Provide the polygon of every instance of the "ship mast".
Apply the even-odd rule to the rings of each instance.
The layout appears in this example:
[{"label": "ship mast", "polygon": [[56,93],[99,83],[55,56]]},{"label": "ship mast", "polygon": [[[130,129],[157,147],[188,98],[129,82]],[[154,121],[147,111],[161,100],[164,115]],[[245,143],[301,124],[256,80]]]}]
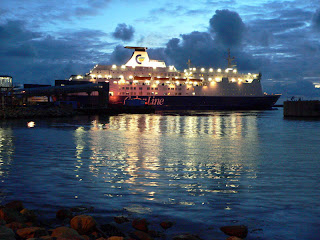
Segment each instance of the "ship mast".
[{"label": "ship mast", "polygon": [[193,75],[192,71],[190,71],[192,63],[191,65],[191,62],[190,57],[187,62],[188,68],[186,73],[185,74],[185,75],[189,81],[189,77],[190,79]]},{"label": "ship mast", "polygon": [[228,64],[228,68],[235,68],[236,66],[236,64],[233,64],[233,62],[235,59],[234,55],[232,58],[230,54],[230,49],[228,49],[228,59],[227,57]]}]

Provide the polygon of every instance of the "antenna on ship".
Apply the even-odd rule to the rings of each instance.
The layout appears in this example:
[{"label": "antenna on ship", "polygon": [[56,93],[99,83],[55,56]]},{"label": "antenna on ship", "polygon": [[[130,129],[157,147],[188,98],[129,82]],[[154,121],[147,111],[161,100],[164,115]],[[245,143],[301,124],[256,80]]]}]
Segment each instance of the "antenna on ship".
[{"label": "antenna on ship", "polygon": [[188,68],[189,70],[191,67],[191,62],[190,57],[187,62]]},{"label": "antenna on ship", "polygon": [[228,68],[235,68],[236,66],[236,64],[233,64],[233,61],[235,61],[235,57],[234,56],[232,57],[231,58],[230,49],[228,49],[228,59],[227,57],[228,64]]}]

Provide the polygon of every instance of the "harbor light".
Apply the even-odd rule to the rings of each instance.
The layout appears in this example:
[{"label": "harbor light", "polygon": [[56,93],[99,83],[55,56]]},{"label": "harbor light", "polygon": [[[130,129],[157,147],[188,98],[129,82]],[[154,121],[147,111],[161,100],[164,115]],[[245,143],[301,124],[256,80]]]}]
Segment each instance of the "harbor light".
[{"label": "harbor light", "polygon": [[102,78],[102,74],[101,76],[99,73],[98,78]]},{"label": "harbor light", "polygon": [[119,78],[123,79],[125,77],[122,75],[120,75]]},{"label": "harbor light", "polygon": [[132,79],[134,77],[131,75],[130,74],[129,79]]},{"label": "harbor light", "polygon": [[95,74],[91,74],[91,77],[94,78],[97,76]]},{"label": "harbor light", "polygon": [[208,77],[208,81],[212,81],[212,80],[211,76],[209,79]]},{"label": "harbor light", "polygon": [[27,123],[28,128],[33,128],[35,126],[35,122],[31,121]]},{"label": "harbor light", "polygon": [[124,65],[122,65],[121,68],[124,69],[127,67]]},{"label": "harbor light", "polygon": [[237,69],[235,69],[234,68],[233,73],[237,73]]},{"label": "harbor light", "polygon": [[216,77],[215,80],[216,81],[218,82],[222,80],[218,77]]},{"label": "harbor light", "polygon": [[209,72],[213,72],[213,69],[211,68],[210,67]]},{"label": "harbor light", "polygon": [[220,68],[216,71],[221,72],[222,70]]},{"label": "harbor light", "polygon": [[161,82],[157,80],[156,83],[157,84],[159,84]]},{"label": "harbor light", "polygon": [[79,75],[75,78],[79,79],[83,79],[83,76]]},{"label": "harbor light", "polygon": [[232,78],[232,82],[236,82],[236,79],[234,78]]},{"label": "harbor light", "polygon": [[179,85],[179,81],[176,81],[176,84]]},{"label": "harbor light", "polygon": [[201,72],[204,72],[206,70],[203,68],[201,68]]},{"label": "harbor light", "polygon": [[193,68],[193,71],[196,71],[196,68]]},{"label": "harbor light", "polygon": [[116,65],[112,65],[112,69],[116,69],[118,67]]}]

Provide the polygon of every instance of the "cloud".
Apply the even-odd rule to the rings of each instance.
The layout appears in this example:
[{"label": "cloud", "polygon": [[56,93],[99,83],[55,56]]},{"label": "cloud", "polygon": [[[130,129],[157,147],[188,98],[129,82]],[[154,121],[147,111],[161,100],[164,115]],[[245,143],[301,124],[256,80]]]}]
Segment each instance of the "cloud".
[{"label": "cloud", "polygon": [[312,20],[313,27],[318,31],[320,31],[320,9],[318,9],[314,14]]},{"label": "cloud", "polygon": [[123,48],[125,47],[121,45],[117,45],[114,49],[110,56],[110,59],[109,64],[116,64],[118,65],[126,63],[129,60],[132,53],[130,50]]},{"label": "cloud", "polygon": [[56,79],[63,79],[67,78],[72,74],[78,74],[87,72],[92,65],[101,61],[101,59],[109,59],[108,54],[104,53],[103,49],[110,47],[112,43],[104,42],[103,37],[107,34],[100,31],[83,29],[79,31],[71,31],[58,33],[54,36],[40,32],[35,32],[27,29],[25,23],[21,21],[8,21],[0,25],[0,74],[13,76],[14,82],[35,83],[52,83]]},{"label": "cloud", "polygon": [[118,24],[115,30],[112,34],[114,38],[119,39],[123,41],[129,41],[133,39],[134,33],[134,28],[131,26],[130,25],[128,26],[124,23],[120,24]]},{"label": "cloud", "polygon": [[245,25],[242,20],[238,13],[232,11],[226,10],[217,10],[214,15],[210,20],[210,32],[214,33],[217,41],[228,47],[235,47],[239,46],[242,42],[243,35],[245,30]]}]

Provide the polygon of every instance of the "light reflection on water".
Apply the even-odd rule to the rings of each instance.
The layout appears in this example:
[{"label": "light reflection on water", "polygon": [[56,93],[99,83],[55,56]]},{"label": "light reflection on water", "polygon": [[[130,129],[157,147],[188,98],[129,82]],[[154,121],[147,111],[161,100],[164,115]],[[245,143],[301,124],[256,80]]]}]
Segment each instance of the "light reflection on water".
[{"label": "light reflection on water", "polygon": [[[289,121],[283,120],[280,111],[269,111],[265,112],[208,112],[184,114],[119,115],[106,118],[100,117],[79,117],[71,119],[36,120],[36,127],[28,130],[24,121],[3,122],[0,131],[0,173],[2,201],[20,198],[35,208],[51,213],[60,207],[69,207],[77,205],[94,206],[96,216],[111,217],[118,214],[132,212],[153,218],[155,222],[168,218],[177,221],[176,230],[194,229],[201,235],[224,236],[218,231],[219,226],[237,222],[248,225],[252,229],[264,229],[251,233],[252,240],[259,236],[263,239],[295,239],[297,229],[306,226],[314,231],[318,228],[319,217],[310,208],[319,210],[319,187],[319,175],[318,150],[320,135],[315,129],[319,129],[319,122]],[[304,229],[300,234],[303,239],[312,239],[307,234]],[[279,228],[280,224],[287,224],[289,230]]]}]

